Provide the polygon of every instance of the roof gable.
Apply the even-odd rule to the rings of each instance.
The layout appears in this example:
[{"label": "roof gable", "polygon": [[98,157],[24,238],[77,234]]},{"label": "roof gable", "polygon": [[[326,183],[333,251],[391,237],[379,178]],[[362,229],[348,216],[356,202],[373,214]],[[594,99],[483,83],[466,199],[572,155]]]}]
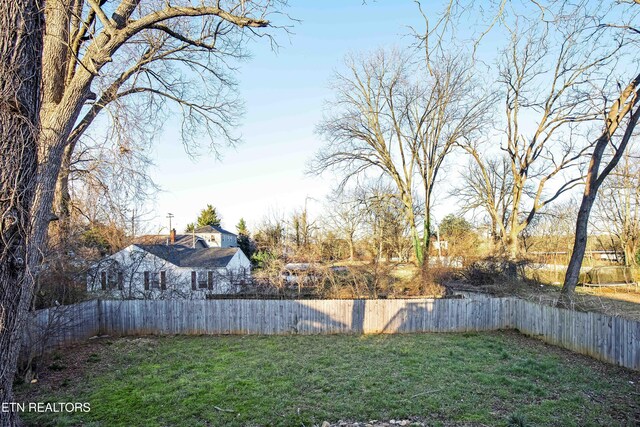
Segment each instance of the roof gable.
[{"label": "roof gable", "polygon": [[223,228],[216,226],[205,225],[197,228],[193,231],[196,233],[217,233],[235,236],[237,235],[233,233],[223,229]]},{"label": "roof gable", "polygon": [[[143,235],[135,238],[133,243],[137,245],[167,245],[169,241],[170,235]],[[176,234],[174,245],[180,245],[188,247],[192,247],[193,245],[194,235],[190,234]],[[195,236],[196,244],[201,241],[205,247],[207,246],[205,241],[201,237]]]},{"label": "roof gable", "polygon": [[240,248],[192,248],[180,245],[148,245],[136,244],[137,247],[155,256],[173,264],[178,267],[193,268],[221,268],[226,267]]}]

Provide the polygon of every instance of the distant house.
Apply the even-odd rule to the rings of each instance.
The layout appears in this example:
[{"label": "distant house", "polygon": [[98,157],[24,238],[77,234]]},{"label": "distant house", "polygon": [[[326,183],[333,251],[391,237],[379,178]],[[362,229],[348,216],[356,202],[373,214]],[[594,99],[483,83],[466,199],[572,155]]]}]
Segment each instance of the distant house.
[{"label": "distant house", "polygon": [[237,235],[221,228],[221,227],[206,225],[195,229],[193,233],[196,237],[203,239],[209,247],[218,247],[225,248],[238,246],[237,239]]},{"label": "distant house", "polygon": [[134,238],[134,244],[151,245],[179,245],[192,248],[207,248],[211,246],[206,243],[204,238],[194,234],[176,234],[175,228],[167,235],[145,235]]},{"label": "distant house", "polygon": [[[201,299],[214,294],[232,294],[238,292],[240,286],[251,278],[250,261],[239,248],[229,247],[201,247],[203,243],[192,237],[190,243],[183,237],[176,236],[173,230],[173,242],[147,244],[135,243],[120,251],[104,259],[92,267],[87,278],[87,288],[90,292],[113,298],[134,299],[163,299],[178,298]],[[152,241],[148,236],[141,240]]]}]

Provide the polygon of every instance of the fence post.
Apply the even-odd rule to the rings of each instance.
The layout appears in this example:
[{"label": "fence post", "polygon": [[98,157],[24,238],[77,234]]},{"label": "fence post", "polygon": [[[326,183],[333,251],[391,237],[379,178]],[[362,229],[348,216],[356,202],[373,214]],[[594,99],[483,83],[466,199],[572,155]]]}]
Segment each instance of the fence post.
[{"label": "fence post", "polygon": [[104,328],[105,330],[104,322],[105,324],[104,319],[102,307],[102,301],[99,297],[96,301],[97,326],[97,330],[95,331],[95,335],[100,335],[104,334]]}]

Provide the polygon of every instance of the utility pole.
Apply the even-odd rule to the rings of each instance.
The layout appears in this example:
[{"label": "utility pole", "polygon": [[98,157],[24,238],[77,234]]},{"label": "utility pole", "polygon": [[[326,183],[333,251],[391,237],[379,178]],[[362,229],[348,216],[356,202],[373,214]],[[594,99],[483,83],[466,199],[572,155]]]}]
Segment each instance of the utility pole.
[{"label": "utility pole", "polygon": [[135,231],[136,233],[135,226],[135,213],[136,215],[135,207],[132,211],[131,222],[131,228],[132,238],[135,238]]},{"label": "utility pole", "polygon": [[172,227],[172,223],[171,221],[174,216],[172,213],[168,213],[167,217],[169,220],[169,233],[171,233]]}]

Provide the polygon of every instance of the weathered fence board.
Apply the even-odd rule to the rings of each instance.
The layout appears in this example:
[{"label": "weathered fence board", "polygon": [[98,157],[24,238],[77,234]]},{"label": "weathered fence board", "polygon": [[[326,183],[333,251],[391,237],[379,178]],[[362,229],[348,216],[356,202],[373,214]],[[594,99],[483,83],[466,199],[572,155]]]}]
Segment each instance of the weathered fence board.
[{"label": "weathered fence board", "polygon": [[527,335],[542,339],[546,342],[611,363],[640,371],[640,322],[622,318],[609,316],[600,313],[571,311],[554,307],[541,305],[523,300],[514,299],[515,328]]},{"label": "weathered fence board", "polygon": [[99,301],[93,300],[72,305],[47,308],[29,314],[27,325],[24,332],[23,347],[23,352],[29,355],[33,355],[46,350],[66,344],[82,341],[96,334],[100,327]]},{"label": "weathered fence board", "polygon": [[290,334],[381,333],[485,331],[510,328],[511,301],[507,299],[468,300],[464,299],[354,300],[227,300],[210,301],[182,300],[135,300],[121,301],[107,300],[99,302],[103,320],[100,325],[102,333],[127,335],[144,334]]},{"label": "weathered fence board", "polygon": [[485,331],[514,328],[525,334],[594,358],[640,371],[640,322],[594,313],[575,312],[513,298],[493,298],[469,296],[463,299],[334,300],[118,300],[91,301],[69,306],[40,310],[32,315],[25,336],[25,343],[40,343],[45,348],[83,340],[98,333],[116,335],[167,334],[347,334]]}]

